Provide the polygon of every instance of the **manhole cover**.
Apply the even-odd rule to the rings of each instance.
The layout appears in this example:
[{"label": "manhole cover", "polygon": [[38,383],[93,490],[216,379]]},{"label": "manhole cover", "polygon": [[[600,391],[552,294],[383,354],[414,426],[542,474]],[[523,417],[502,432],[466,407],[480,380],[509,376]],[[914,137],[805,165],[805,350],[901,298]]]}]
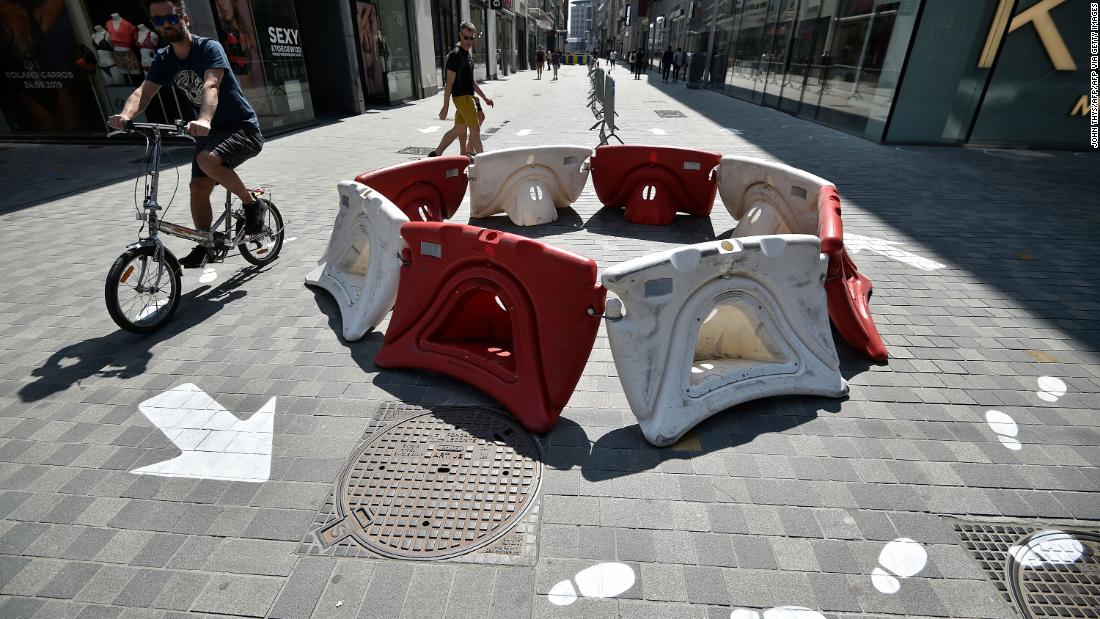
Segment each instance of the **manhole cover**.
[{"label": "manhole cover", "polygon": [[1060,528],[1034,524],[1006,523],[980,523],[956,520],[952,526],[962,542],[1007,601],[1014,605],[1022,617],[1100,617],[1100,532],[1069,527]]},{"label": "manhole cover", "polygon": [[685,114],[678,110],[654,110],[656,114],[660,117],[665,118],[686,118]]},{"label": "manhole cover", "polygon": [[509,416],[491,409],[472,407],[440,407],[431,410],[395,403],[381,405],[374,431],[354,452],[335,483],[332,493],[299,552],[340,556],[375,556],[422,560],[447,559],[482,551],[473,561],[533,565],[538,522],[537,503],[542,472],[540,446]]},{"label": "manhole cover", "polygon": [[420,147],[408,146],[396,152],[399,154],[424,155],[429,154],[434,148],[428,147]]}]

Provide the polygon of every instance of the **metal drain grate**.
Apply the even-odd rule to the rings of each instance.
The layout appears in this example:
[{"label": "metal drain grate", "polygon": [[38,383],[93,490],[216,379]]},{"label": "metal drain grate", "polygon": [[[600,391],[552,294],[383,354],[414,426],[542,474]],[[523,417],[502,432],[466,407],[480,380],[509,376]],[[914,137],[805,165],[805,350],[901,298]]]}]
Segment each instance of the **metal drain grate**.
[{"label": "metal drain grate", "polygon": [[678,110],[653,110],[657,115],[662,118],[686,118],[686,115],[682,112]]},{"label": "metal drain grate", "polygon": [[426,155],[430,153],[433,149],[430,147],[419,147],[409,146],[397,151],[398,154],[421,155]]},{"label": "metal drain grate", "polygon": [[1015,605],[1018,613],[1024,617],[1100,617],[1100,531],[1016,523],[982,523],[954,520],[952,527],[965,547],[1008,602]]},{"label": "metal drain grate", "polygon": [[365,440],[352,454],[299,552],[337,556],[383,557],[426,560],[448,559],[470,555],[473,562],[533,565],[536,555],[538,516],[538,494],[542,472],[541,454],[537,443],[509,416],[491,409],[472,407],[440,407],[430,410],[398,403],[382,404]]}]

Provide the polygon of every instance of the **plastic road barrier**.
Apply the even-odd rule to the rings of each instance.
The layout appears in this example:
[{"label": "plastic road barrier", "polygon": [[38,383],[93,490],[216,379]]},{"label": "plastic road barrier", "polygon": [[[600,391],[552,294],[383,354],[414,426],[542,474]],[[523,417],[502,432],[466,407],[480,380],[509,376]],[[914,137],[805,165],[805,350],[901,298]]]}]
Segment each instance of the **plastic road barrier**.
[{"label": "plastic road barrier", "polygon": [[810,234],[820,237],[822,250],[829,258],[828,276],[824,284],[828,297],[830,318],[843,338],[856,350],[876,361],[887,361],[888,354],[870,312],[869,303],[872,287],[870,279],[860,273],[844,246],[840,199],[835,186],[831,182],[802,170],[784,164],[737,156],[724,156],[718,171],[718,188],[726,208],[739,222],[732,236],[737,237],[765,234]]},{"label": "plastic road barrier", "polygon": [[468,181],[466,171],[469,159],[463,156],[440,156],[396,165],[361,174],[355,180],[374,189],[384,195],[404,212],[410,221],[443,221],[453,216],[465,195]]},{"label": "plastic road barrier", "polygon": [[702,217],[709,217],[718,186],[710,172],[719,164],[721,156],[716,153],[681,148],[637,145],[606,145],[597,148],[591,160],[592,179],[598,197],[606,207],[619,208],[625,207],[625,219],[633,223],[653,225],[669,225],[678,211]]},{"label": "plastic road barrier", "polygon": [[618,297],[607,300],[606,325],[614,361],[626,396],[646,439],[657,447],[672,444],[691,428],[713,414],[749,400],[776,395],[812,395],[839,397],[847,393],[828,323],[825,294],[822,287],[827,265],[815,237],[803,235],[779,235],[706,242],[636,258],[606,270],[601,279],[605,287]]},{"label": "plastic road barrier", "polygon": [[499,400],[527,430],[542,433],[554,426],[582,374],[596,337],[606,292],[596,281],[597,265],[593,260],[523,237],[467,225],[412,221],[400,229],[407,245],[396,304],[382,347],[374,362],[379,366],[429,369],[463,380]]},{"label": "plastic road barrier", "polygon": [[401,226],[409,221],[405,214],[389,200],[371,188],[353,181],[343,181],[338,184],[340,208],[325,254],[319,266],[305,278],[306,284],[323,288],[331,294],[339,306],[343,327],[343,337],[350,341],[358,340],[381,321],[393,306],[396,297],[401,264],[400,254],[405,245],[400,233]]},{"label": "plastic road barrier", "polygon": [[478,154],[469,168],[471,216],[477,218],[487,217],[504,211],[515,225],[528,226],[553,222],[558,218],[557,209],[567,208],[580,197],[589,176],[588,158],[593,154],[590,148],[579,146],[542,146],[511,148]]}]

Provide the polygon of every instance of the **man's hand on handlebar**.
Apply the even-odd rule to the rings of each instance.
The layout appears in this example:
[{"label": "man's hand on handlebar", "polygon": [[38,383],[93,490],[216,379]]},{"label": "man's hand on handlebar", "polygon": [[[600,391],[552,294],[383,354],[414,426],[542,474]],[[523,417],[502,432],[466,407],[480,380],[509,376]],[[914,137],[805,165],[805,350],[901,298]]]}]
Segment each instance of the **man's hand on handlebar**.
[{"label": "man's hand on handlebar", "polygon": [[209,135],[210,131],[210,121],[198,119],[198,120],[190,121],[187,125],[187,132],[191,135],[197,137],[201,137]]},{"label": "man's hand on handlebar", "polygon": [[116,130],[124,130],[130,119],[121,115],[113,115],[108,117],[107,124],[112,128]]}]

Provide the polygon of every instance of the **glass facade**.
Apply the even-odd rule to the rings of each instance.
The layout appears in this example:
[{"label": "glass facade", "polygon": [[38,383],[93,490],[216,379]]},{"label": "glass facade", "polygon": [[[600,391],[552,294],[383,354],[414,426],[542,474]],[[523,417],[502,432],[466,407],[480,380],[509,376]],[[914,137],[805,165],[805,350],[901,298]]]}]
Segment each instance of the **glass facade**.
[{"label": "glass facade", "polygon": [[[143,80],[155,51],[166,44],[151,26],[140,0],[28,0],[20,2],[0,1],[0,67],[0,135],[38,136],[101,135],[106,133],[105,117],[121,110],[127,98]],[[196,0],[190,4],[193,34],[220,40],[232,69],[265,129],[300,123],[314,118],[299,29],[293,4],[277,0]],[[172,88],[161,88],[139,120],[158,122],[194,119],[194,108]]]},{"label": "glass facade", "polygon": [[[709,62],[709,86],[734,96],[860,134],[872,139],[881,139],[915,22],[918,0],[748,0],[734,3],[722,2],[718,6]],[[705,50],[703,37],[697,35],[693,50]]]},{"label": "glass facade", "polygon": [[[968,144],[1085,148],[1088,142],[1088,34],[1088,2],[1084,0],[966,0],[718,0],[708,48],[701,36],[683,36],[694,52],[710,49],[707,86],[735,97],[777,109],[882,142]],[[671,40],[675,44],[677,19],[672,19]]]},{"label": "glass facade", "polygon": [[361,78],[364,100],[391,103],[413,98],[415,94],[413,62],[408,21],[403,0],[378,0],[374,2],[356,0],[353,4],[354,22],[356,26]]}]

